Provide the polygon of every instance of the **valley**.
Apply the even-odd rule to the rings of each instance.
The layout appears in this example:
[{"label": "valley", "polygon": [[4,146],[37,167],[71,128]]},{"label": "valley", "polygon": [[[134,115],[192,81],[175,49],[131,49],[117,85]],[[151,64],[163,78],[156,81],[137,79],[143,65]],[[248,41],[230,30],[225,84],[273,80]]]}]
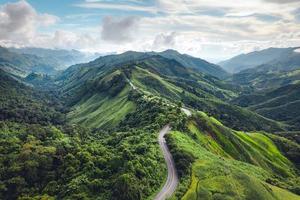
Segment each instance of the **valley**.
[{"label": "valley", "polygon": [[[77,63],[60,71],[47,71],[49,65],[28,63],[27,58],[43,55],[53,55],[52,51],[39,51],[39,55],[33,49],[13,50],[2,48],[0,78],[0,155],[0,199],[116,199],[120,200],[157,199],[202,199],[209,200],[222,199],[295,200],[300,198],[300,154],[299,135],[300,127],[298,111],[300,98],[299,93],[298,72],[300,67],[298,63],[300,56],[289,48],[252,53],[249,59],[258,55],[266,63],[250,63],[246,68],[232,74],[219,66],[198,58],[172,50],[160,52],[138,52],[130,51],[119,54],[101,56],[87,63]],[[285,56],[278,61],[278,53],[284,52]],[[12,57],[20,59],[18,64]]]}]

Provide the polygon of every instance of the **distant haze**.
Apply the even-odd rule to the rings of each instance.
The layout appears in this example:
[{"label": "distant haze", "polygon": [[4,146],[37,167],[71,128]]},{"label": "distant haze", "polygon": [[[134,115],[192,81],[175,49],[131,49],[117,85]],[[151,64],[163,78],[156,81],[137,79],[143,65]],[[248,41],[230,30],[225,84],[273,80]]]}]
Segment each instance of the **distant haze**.
[{"label": "distant haze", "polygon": [[41,1],[33,0],[0,0],[0,45],[8,47],[34,47],[68,49],[75,49],[83,51],[103,53],[112,52],[121,53],[130,50],[143,52],[148,51],[162,51],[168,49],[172,49],[214,62],[218,62],[242,53],[247,53],[272,47],[285,47],[300,46],[300,3],[296,0],[253,0],[249,1],[239,0],[228,0],[224,1],[210,0],[139,0],[78,0],[74,1],[46,0]]}]

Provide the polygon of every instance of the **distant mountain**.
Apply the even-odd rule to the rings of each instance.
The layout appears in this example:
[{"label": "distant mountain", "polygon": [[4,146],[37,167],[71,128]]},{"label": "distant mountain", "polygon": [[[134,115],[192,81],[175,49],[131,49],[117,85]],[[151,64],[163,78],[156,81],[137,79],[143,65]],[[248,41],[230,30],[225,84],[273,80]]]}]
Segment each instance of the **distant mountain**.
[{"label": "distant mountain", "polygon": [[247,107],[252,110],[268,118],[287,123],[295,127],[295,129],[300,129],[300,83],[294,84],[281,87],[267,92],[265,91],[258,92],[247,95],[243,95],[232,101],[234,103],[240,106]]},{"label": "distant mountain", "polygon": [[190,56],[190,55],[185,54],[181,54],[178,52],[174,50],[167,50],[159,53],[155,53],[153,54],[158,54],[164,57],[171,59],[173,59],[182,64],[183,66],[192,68],[196,69],[201,72],[205,74],[208,74],[222,79],[226,77],[228,77],[229,74],[219,66],[208,62],[202,59]]},{"label": "distant mountain", "polygon": [[[189,57],[172,51],[141,53],[133,51],[118,55],[103,56],[89,63],[77,64],[54,76],[33,72],[30,64],[25,78],[18,77],[7,71],[0,69],[0,136],[1,172],[0,199],[93,199],[150,199],[159,191],[166,175],[165,161],[157,140],[159,131],[167,125],[173,128],[164,136],[175,163],[174,167],[178,173],[179,184],[174,194],[175,198],[182,199],[255,199],[260,200],[299,199],[299,193],[300,145],[291,140],[299,141],[294,131],[298,122],[298,111],[299,83],[269,92],[259,93],[255,90],[256,97],[250,97],[244,101],[240,95],[244,88],[229,83],[196,66],[199,60],[194,62]],[[19,64],[13,59],[6,59],[5,66],[12,66],[21,70],[26,69],[24,55],[10,51],[10,55],[22,56]],[[293,66],[296,60],[290,59],[287,63],[293,70],[286,73],[292,73],[298,68]],[[278,132],[285,133],[290,130],[288,139],[270,133]],[[286,105],[288,109],[280,108],[279,104]],[[185,114],[183,107],[190,115]]]},{"label": "distant mountain", "polygon": [[76,65],[72,66],[67,70],[63,73],[72,73],[73,70],[75,73],[77,68],[91,68],[100,66],[104,69],[109,69],[114,67],[120,64],[123,64],[127,62],[132,62],[143,59],[150,56],[155,55],[159,55],[166,58],[175,60],[179,63],[185,67],[194,69],[205,74],[211,75],[223,79],[221,78],[227,77],[228,73],[224,71],[221,67],[218,66],[201,59],[189,56],[185,54],[181,54],[176,51],[172,50],[168,50],[163,52],[147,52],[143,53],[143,52],[128,51],[121,54],[116,54],[112,55],[102,56],[95,60],[86,64]]},{"label": "distant mountain", "polygon": [[[98,128],[99,127],[115,125],[126,115],[135,107],[133,103],[127,100],[130,90],[130,86],[127,80],[131,80],[131,82],[139,88],[150,93],[161,96],[170,100],[180,100],[190,92],[194,92],[205,98],[210,98],[231,99],[234,93],[226,88],[227,86],[216,78],[212,76],[202,74],[195,69],[186,67],[175,60],[166,58],[157,54],[133,52],[132,51],[118,55],[114,55],[101,57],[92,62],[73,66],[66,70],[57,80],[61,86],[62,91],[66,94],[74,109],[69,116],[75,122]],[[113,121],[102,120],[104,123],[99,123],[100,116],[117,116]],[[97,114],[86,115],[87,110],[93,110]],[[105,113],[113,111],[117,113]]]},{"label": "distant mountain", "polygon": [[101,56],[101,54],[95,53],[85,53],[80,51],[74,50],[54,49],[35,48],[31,48],[27,47],[28,48],[9,48],[10,52],[15,52],[19,54],[25,54],[34,55],[42,58],[47,61],[58,70],[66,69],[68,67],[72,65],[80,63],[84,63],[95,59],[100,56]]},{"label": "distant mountain", "polygon": [[272,63],[278,62],[288,56],[289,56],[294,53],[294,50],[298,48],[296,47],[294,48],[270,48],[263,50],[259,51],[255,51],[247,54],[242,54],[234,57],[230,59],[219,63],[220,66],[227,71],[231,73],[237,73],[243,71],[243,70],[256,67],[256,66],[266,64],[271,62]]},{"label": "distant mountain", "polygon": [[294,83],[299,82],[300,72],[300,52],[295,51],[295,48],[286,49],[285,55],[277,58],[274,60],[264,64],[245,70],[233,75],[231,80],[235,84],[250,86],[257,90],[275,88]]},{"label": "distant mountain", "polygon": [[252,130],[258,129],[271,130],[282,130],[284,125],[268,119],[245,109],[225,103],[237,96],[229,84],[227,84],[215,77],[201,73],[198,70],[184,66],[180,63],[173,59],[169,59],[159,55],[131,52],[127,52],[123,54],[102,57],[92,62],[73,66],[68,69],[56,79],[65,97],[69,102],[72,108],[69,117],[75,123],[84,124],[82,125],[95,128],[116,126],[126,115],[134,110],[135,104],[127,99],[130,95],[131,88],[128,80],[140,90],[152,95],[159,96],[172,102],[182,102],[187,106],[213,114],[215,116],[229,126],[237,129]]},{"label": "distant mountain", "polygon": [[25,76],[30,73],[33,72],[52,74],[56,73],[55,65],[53,65],[53,63],[46,59],[39,57],[35,55],[25,54],[21,54],[13,52],[6,48],[0,47],[0,65],[1,69],[12,74],[21,76]]},{"label": "distant mountain", "polygon": [[0,120],[9,120],[19,122],[28,123],[32,124],[37,123],[43,124],[43,125],[52,123],[55,124],[59,124],[63,123],[65,119],[64,115],[59,112],[61,108],[55,98],[50,98],[48,94],[40,91],[35,90],[35,88],[29,86],[22,81],[13,77],[8,73],[0,69]]}]

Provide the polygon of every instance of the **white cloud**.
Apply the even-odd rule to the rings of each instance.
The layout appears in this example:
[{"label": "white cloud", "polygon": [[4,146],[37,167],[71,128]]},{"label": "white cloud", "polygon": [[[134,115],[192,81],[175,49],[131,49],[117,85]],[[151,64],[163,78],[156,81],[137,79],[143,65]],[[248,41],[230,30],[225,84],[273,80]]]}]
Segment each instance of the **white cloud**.
[{"label": "white cloud", "polygon": [[0,40],[5,41],[10,41],[13,43],[19,43],[23,44],[28,43],[35,39],[37,32],[37,28],[40,26],[48,26],[55,23],[58,19],[57,17],[52,15],[46,14],[41,14],[37,13],[33,7],[24,0],[14,3],[7,3],[0,7]]},{"label": "white cloud", "polygon": [[179,35],[175,32],[173,32],[169,34],[164,34],[162,33],[156,36],[153,42],[153,49],[156,50],[169,49],[174,47],[176,43],[176,36]]},{"label": "white cloud", "polygon": [[276,3],[281,4],[295,3],[299,3],[299,0],[263,0],[266,2]]},{"label": "white cloud", "polygon": [[103,40],[113,42],[118,42],[116,43],[123,42],[128,42],[132,41],[137,33],[138,25],[138,20],[137,18],[132,16],[121,18],[117,18],[109,16],[108,16],[103,19],[102,24],[102,29],[101,36]]},{"label": "white cloud", "polygon": [[122,4],[109,3],[105,2],[91,1],[92,2],[88,2],[82,3],[74,4],[74,6],[83,8],[102,9],[110,9],[117,10],[130,11],[134,11],[147,12],[154,13],[158,11],[153,7],[145,6],[134,5]]},{"label": "white cloud", "polygon": [[[144,51],[161,50],[168,48],[173,48],[181,52],[215,60],[223,59],[240,53],[274,46],[278,47],[295,46],[300,46],[300,28],[298,15],[300,7],[299,0],[253,0],[249,1],[239,0],[228,0],[224,1],[212,0],[155,0],[152,4],[148,1],[130,0],[86,0],[74,5],[79,9],[86,11],[63,17],[64,21],[41,35],[39,31],[41,26],[48,26],[57,22],[58,18],[52,15],[38,13],[25,0],[14,3],[9,3],[0,7],[0,43],[13,44],[18,44],[57,48],[73,48],[104,52],[120,52],[128,50]],[[106,13],[111,12],[111,16],[103,18],[101,24],[101,17],[108,14]],[[134,17],[128,16],[133,13],[138,16]],[[94,21],[92,25],[88,25],[90,20]],[[95,26],[95,21],[100,23]]]},{"label": "white cloud", "polygon": [[61,30],[57,30],[52,38],[50,38],[49,44],[52,44],[52,48],[72,49],[76,49],[79,47],[82,49],[95,45],[97,42],[97,40],[88,34],[78,34],[68,31]]}]

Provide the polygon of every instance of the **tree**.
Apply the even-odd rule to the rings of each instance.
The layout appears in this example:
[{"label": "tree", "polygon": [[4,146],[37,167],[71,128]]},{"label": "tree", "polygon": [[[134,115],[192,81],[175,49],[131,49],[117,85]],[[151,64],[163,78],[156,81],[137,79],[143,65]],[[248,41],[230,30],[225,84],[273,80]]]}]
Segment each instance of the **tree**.
[{"label": "tree", "polygon": [[133,174],[124,174],[120,176],[119,176],[115,183],[114,188],[115,188],[113,192],[113,199],[120,200],[140,200],[141,198],[141,193],[140,189],[138,185],[138,181],[137,180]]}]

